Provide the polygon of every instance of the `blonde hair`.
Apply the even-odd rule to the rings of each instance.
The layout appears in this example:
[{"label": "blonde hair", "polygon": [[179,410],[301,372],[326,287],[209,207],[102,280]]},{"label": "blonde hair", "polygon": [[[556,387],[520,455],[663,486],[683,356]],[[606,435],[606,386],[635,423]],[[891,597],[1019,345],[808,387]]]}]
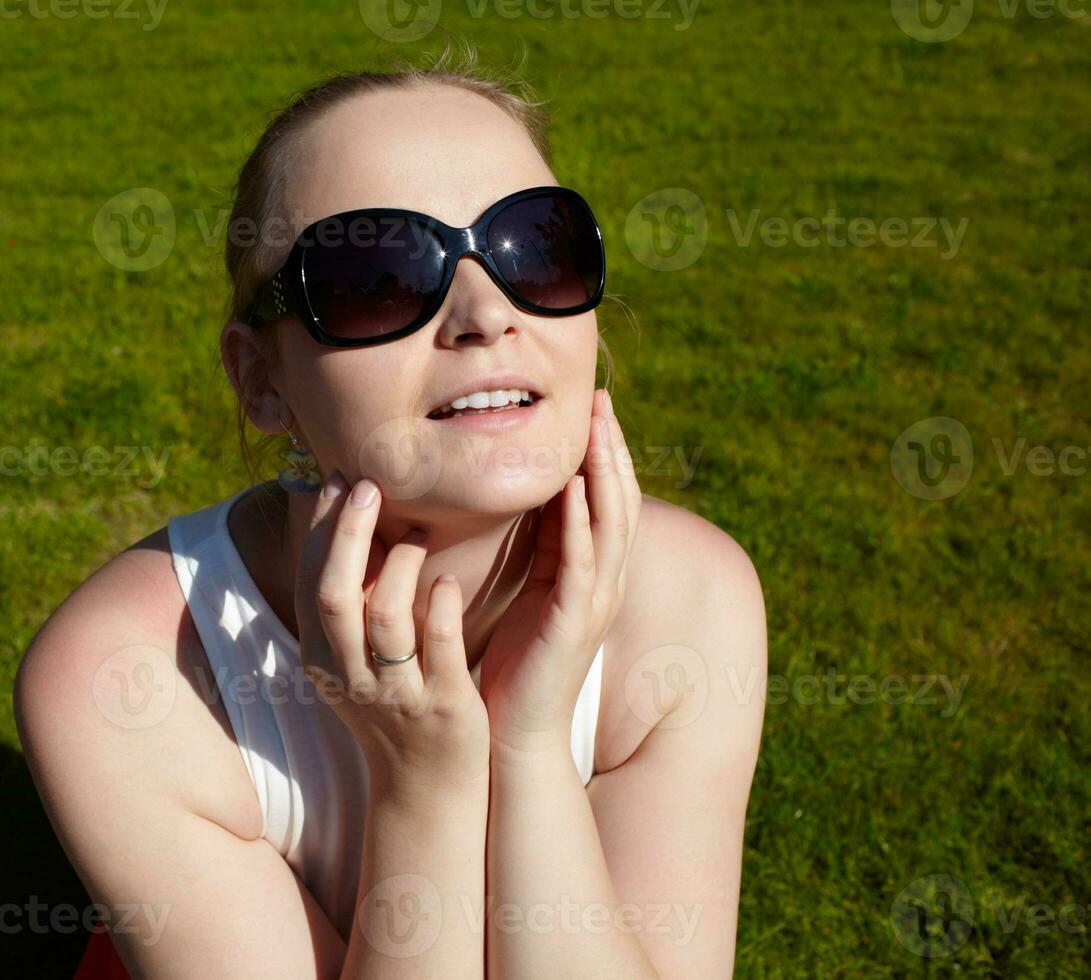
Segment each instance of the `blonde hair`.
[{"label": "blonde hair", "polygon": [[[285,107],[275,111],[238,174],[228,229],[246,226],[255,231],[244,245],[229,233],[225,251],[225,263],[230,285],[226,314],[231,319],[245,320],[259,287],[271,277],[289,250],[291,242],[275,242],[265,232],[275,219],[286,219],[285,192],[306,130],[328,110],[356,96],[381,89],[402,88],[429,83],[455,86],[488,99],[521,123],[545,162],[551,165],[552,151],[548,133],[551,117],[517,68],[486,71],[478,65],[477,51],[471,42],[461,41],[455,49],[449,40],[439,56],[425,56],[420,66],[401,62],[391,71],[340,72],[294,95]],[[280,445],[282,436],[265,436],[252,448],[245,431],[248,418],[242,398],[236,402],[236,421],[240,450],[251,484],[259,482],[258,471],[270,445]],[[613,357],[600,333],[598,343],[605,360],[607,388],[613,375]],[[276,358],[275,342],[266,347],[270,359]]]}]

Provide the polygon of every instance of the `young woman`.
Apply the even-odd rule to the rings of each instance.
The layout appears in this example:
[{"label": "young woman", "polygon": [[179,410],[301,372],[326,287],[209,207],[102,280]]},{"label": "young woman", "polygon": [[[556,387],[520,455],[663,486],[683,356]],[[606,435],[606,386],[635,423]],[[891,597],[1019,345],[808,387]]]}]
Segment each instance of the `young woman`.
[{"label": "young woman", "polygon": [[598,225],[583,196],[560,185],[549,165],[544,112],[508,87],[441,60],[429,68],[337,76],[307,91],[271,121],[240,173],[227,244],[233,311],[220,336],[223,361],[247,419],[270,437],[289,433],[293,471],[172,521],[103,565],[57,609],[36,637],[17,675],[16,715],[30,766],[60,840],[111,930],[92,937],[80,976],[353,978],[724,977],[732,973],[745,809],[761,733],[766,647],[763,600],[753,565],[732,538],[710,522],[640,491],[612,399],[595,385],[604,263]]}]

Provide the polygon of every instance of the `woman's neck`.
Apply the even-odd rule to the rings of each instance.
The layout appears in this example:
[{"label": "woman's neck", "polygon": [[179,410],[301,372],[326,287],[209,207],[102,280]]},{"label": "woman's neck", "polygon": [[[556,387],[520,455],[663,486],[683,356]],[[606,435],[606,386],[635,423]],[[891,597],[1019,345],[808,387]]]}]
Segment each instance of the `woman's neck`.
[{"label": "woman's neck", "polygon": [[[457,575],[465,604],[463,626],[468,669],[472,669],[482,657],[493,630],[522,585],[529,570],[541,508],[513,518],[460,520],[428,525],[427,554],[420,573],[414,604],[414,619],[418,636],[422,634],[430,586],[437,576],[446,572]],[[288,494],[273,481],[244,496],[230,514],[230,532],[260,591],[283,623],[298,637],[294,605],[295,575],[301,550],[310,528],[319,493]],[[412,525],[400,520],[389,520],[381,513],[375,535],[388,551]]]}]

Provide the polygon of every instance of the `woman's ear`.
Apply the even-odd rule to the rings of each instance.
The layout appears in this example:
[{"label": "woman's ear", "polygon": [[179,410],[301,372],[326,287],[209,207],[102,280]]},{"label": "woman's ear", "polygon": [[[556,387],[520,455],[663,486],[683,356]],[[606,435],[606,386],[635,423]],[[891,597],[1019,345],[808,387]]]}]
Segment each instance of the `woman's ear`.
[{"label": "woman's ear", "polygon": [[255,328],[241,321],[232,319],[225,323],[220,336],[221,355],[225,370],[250,420],[259,430],[268,434],[278,434],[282,432],[281,417],[286,405],[273,381],[274,373],[267,342],[257,336]]}]

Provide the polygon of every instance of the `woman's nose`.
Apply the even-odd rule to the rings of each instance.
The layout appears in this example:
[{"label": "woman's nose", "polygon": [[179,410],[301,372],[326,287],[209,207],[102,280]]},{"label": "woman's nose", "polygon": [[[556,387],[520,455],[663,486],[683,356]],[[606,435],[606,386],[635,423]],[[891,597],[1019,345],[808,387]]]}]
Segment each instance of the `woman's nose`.
[{"label": "woman's nose", "polygon": [[522,313],[514,306],[500,288],[491,278],[481,262],[472,256],[464,256],[458,263],[447,295],[437,315],[439,341],[447,346],[464,345],[471,343],[492,343],[509,331],[515,332],[523,326]]}]

